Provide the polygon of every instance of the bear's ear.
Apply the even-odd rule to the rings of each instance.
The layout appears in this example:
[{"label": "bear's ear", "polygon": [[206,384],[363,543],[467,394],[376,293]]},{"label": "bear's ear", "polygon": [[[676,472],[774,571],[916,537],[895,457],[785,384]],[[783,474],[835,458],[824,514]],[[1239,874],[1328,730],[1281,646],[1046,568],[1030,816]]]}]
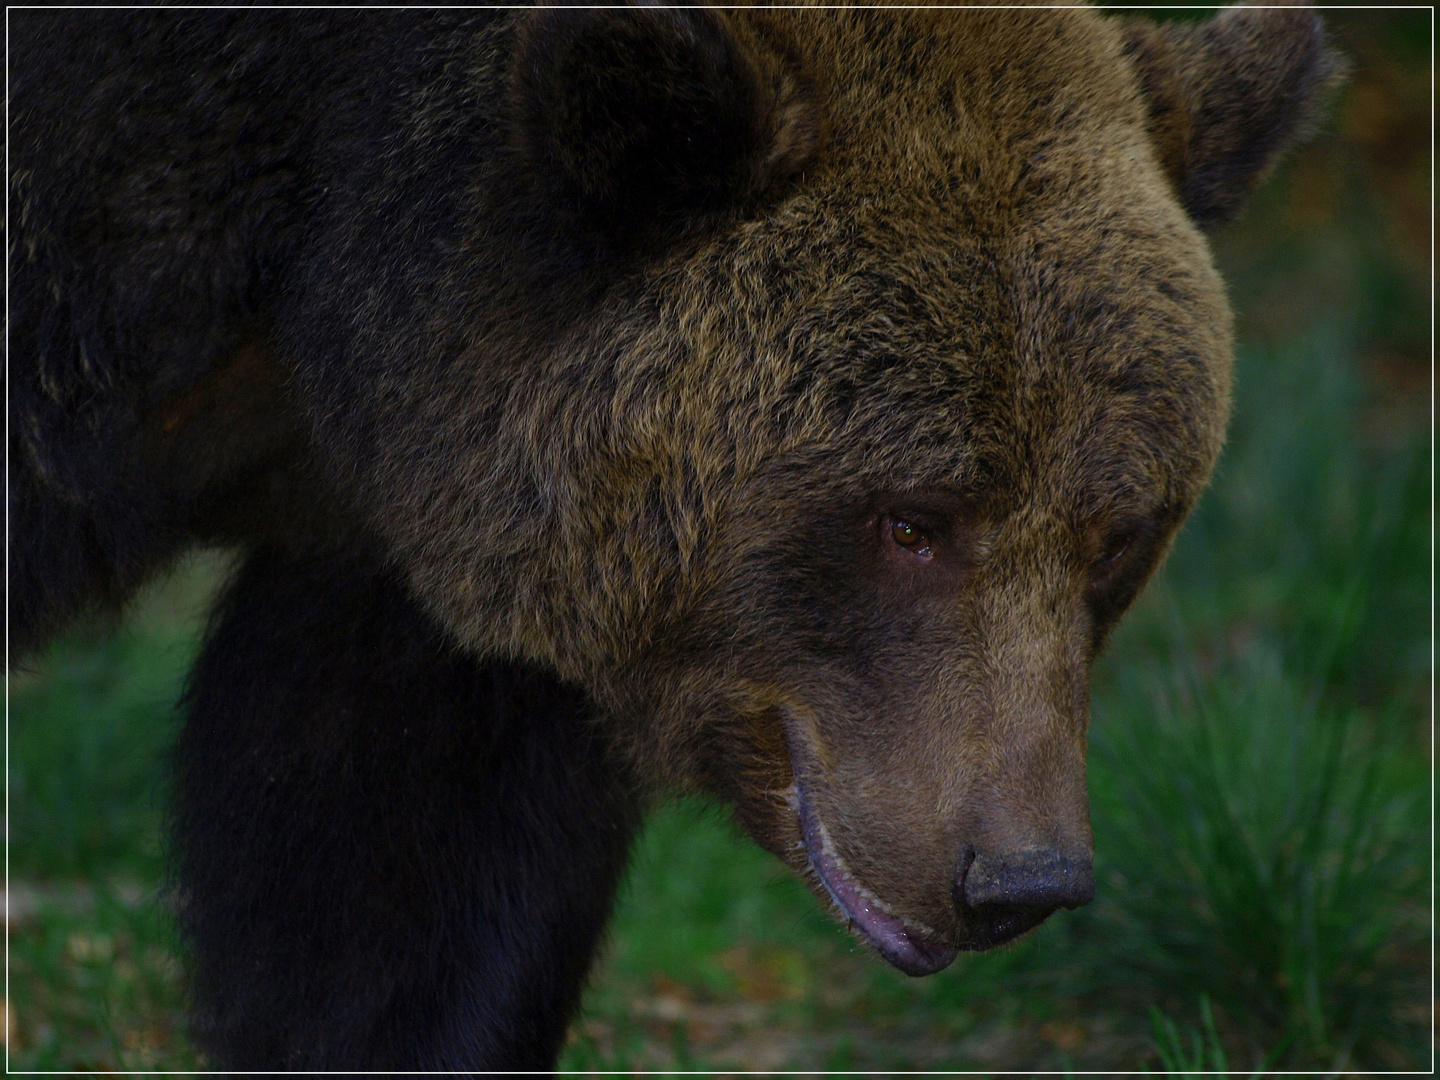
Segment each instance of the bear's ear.
[{"label": "bear's ear", "polygon": [[1125,50],[1135,67],[1149,114],[1149,131],[1184,208],[1198,225],[1209,230],[1234,214],[1286,150],[1313,134],[1330,94],[1342,83],[1348,66],[1342,56],[1326,47],[1321,19],[1309,6],[1227,8],[1206,22],[1156,24],[1144,18],[1126,18],[1124,28]]},{"label": "bear's ear", "polygon": [[511,143],[518,152],[534,196],[573,213],[587,230],[602,232],[622,242],[754,199],[798,171],[812,155],[822,136],[823,114],[816,91],[800,66],[778,46],[732,24],[727,16],[711,8],[643,8],[609,9],[537,8],[524,18],[509,78]]}]

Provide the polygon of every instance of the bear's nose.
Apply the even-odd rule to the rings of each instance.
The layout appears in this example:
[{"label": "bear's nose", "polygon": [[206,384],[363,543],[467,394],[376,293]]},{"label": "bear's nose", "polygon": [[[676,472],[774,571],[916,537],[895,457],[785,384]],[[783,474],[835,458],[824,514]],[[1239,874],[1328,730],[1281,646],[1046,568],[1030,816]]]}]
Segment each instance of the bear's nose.
[{"label": "bear's nose", "polygon": [[1095,890],[1092,862],[1089,857],[1066,856],[1052,849],[1026,849],[1000,855],[978,854],[960,874],[955,891],[969,907],[991,906],[1048,911],[1061,907],[1075,908],[1092,901]]}]

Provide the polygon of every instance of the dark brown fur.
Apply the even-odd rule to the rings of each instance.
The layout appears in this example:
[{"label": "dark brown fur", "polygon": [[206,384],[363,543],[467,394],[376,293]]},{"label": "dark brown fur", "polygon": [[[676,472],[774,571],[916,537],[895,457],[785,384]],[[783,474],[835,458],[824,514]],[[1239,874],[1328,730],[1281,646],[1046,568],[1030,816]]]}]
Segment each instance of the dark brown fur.
[{"label": "dark brown fur", "polygon": [[[355,550],[403,578],[423,610],[364,618],[404,626],[434,617],[469,656],[575,685],[647,789],[700,788],[729,801],[750,833],[855,916],[860,904],[915,947],[869,941],[907,971],[934,970],[961,948],[985,948],[1090,895],[1090,840],[1084,771],[1089,665],[1205,486],[1224,437],[1230,390],[1230,311],[1202,232],[1235,211],[1283,150],[1309,129],[1340,68],[1309,11],[1240,9],[1184,29],[1072,10],[451,12],[421,25],[403,13],[307,15],[286,26],[255,14],[194,18],[235,64],[203,86],[216,102],[155,106],[152,140],[120,132],[92,158],[118,174],[62,203],[46,171],[66,155],[37,124],[31,68],[17,100],[18,341],[27,353],[14,432],[26,521],[58,521],[69,546],[56,558],[36,539],[19,638],[33,640],[87,596],[119,594],[196,537],[262,541],[310,560],[296,580],[332,582],[324,551]],[[172,55],[163,15],[127,54],[137,69]],[[103,80],[85,89],[93,116],[142,108]],[[250,100],[269,101],[259,161],[244,141]],[[123,516],[149,544],[85,546]],[[209,107],[223,122],[186,137],[164,126]],[[51,297],[97,296],[96,330]],[[263,608],[264,574],[254,572],[244,610]],[[924,549],[899,544],[898,522],[925,533]],[[179,164],[157,149],[178,141],[196,151]],[[165,490],[139,517],[135,493]]]}]

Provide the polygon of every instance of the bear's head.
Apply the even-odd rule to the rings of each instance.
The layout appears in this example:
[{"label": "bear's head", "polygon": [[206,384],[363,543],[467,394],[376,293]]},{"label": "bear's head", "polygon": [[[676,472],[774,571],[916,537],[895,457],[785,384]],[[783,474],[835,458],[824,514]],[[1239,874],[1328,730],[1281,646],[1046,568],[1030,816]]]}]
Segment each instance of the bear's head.
[{"label": "bear's head", "polygon": [[476,197],[467,334],[419,390],[395,389],[383,429],[411,431],[409,443],[375,450],[378,522],[420,594],[473,651],[536,662],[582,685],[648,775],[719,794],[755,839],[797,869],[888,962],[917,975],[1014,936],[1094,894],[1085,774],[1089,668],[1106,635],[1155,569],[1207,481],[1224,437],[1230,390],[1231,316],[1202,231],[1227,217],[1313,121],[1340,68],[1310,10],[1233,8],[1205,22],[1163,25],[1082,10],[540,11],[517,14],[504,33],[503,149]]}]

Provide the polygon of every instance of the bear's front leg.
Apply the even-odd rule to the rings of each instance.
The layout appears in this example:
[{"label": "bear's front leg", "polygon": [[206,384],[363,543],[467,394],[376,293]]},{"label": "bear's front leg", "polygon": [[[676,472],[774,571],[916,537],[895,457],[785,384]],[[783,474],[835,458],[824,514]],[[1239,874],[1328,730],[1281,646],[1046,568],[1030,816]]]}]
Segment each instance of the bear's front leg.
[{"label": "bear's front leg", "polygon": [[362,560],[261,551],[251,555],[222,603],[187,693],[187,721],[177,749],[178,776],[171,830],[181,925],[194,958],[195,1036],[217,1065],[261,1069],[545,1069],[553,1066],[613,901],[640,814],[640,799],[586,718],[586,699],[545,674],[505,665],[482,665],[455,650],[387,573]]}]

